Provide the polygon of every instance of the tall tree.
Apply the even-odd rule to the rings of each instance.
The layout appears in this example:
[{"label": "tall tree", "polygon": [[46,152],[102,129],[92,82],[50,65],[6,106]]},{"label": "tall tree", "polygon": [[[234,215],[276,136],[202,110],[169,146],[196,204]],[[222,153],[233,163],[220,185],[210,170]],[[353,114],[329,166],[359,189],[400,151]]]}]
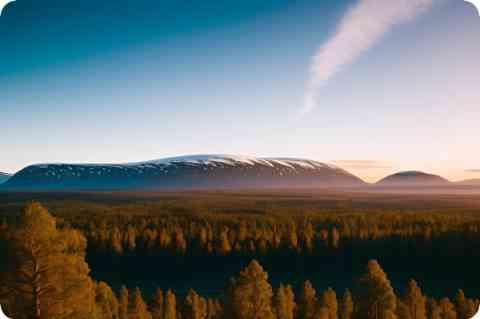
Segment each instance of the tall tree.
[{"label": "tall tree", "polygon": [[353,299],[350,290],[347,289],[345,292],[339,305],[338,313],[339,319],[351,319],[354,309]]},{"label": "tall tree", "polygon": [[464,293],[461,289],[457,292],[455,300],[455,304],[458,316],[459,319],[469,319],[473,317],[477,312],[478,311],[478,307],[475,302],[471,299],[466,298]]},{"label": "tall tree", "polygon": [[112,290],[107,284],[103,282],[99,282],[96,286],[96,295],[95,299],[96,303],[96,319],[119,319],[119,314],[118,312],[119,308],[118,301],[115,295]]},{"label": "tall tree", "polygon": [[274,298],[274,303],[275,311],[277,319],[293,319],[296,305],[295,304],[295,299],[293,291],[290,285],[286,286],[285,287],[282,283],[276,291]]},{"label": "tall tree", "polygon": [[315,315],[317,302],[316,292],[312,285],[310,281],[306,280],[303,284],[301,288],[299,300],[299,306],[298,310],[300,318],[308,319],[312,319]]},{"label": "tall tree", "polygon": [[427,301],[427,307],[426,305],[427,313],[427,318],[432,319],[441,319],[441,311],[440,307],[435,299],[431,298],[428,298]]},{"label": "tall tree", "polygon": [[403,301],[408,308],[410,315],[411,319],[426,319],[426,298],[423,294],[416,281],[412,279],[409,282]]},{"label": "tall tree", "polygon": [[222,313],[222,307],[219,301],[215,299],[210,299],[210,297],[207,301],[207,319],[215,319],[221,317]]},{"label": "tall tree", "polygon": [[129,310],[128,317],[130,319],[151,319],[151,315],[149,311],[148,310],[147,306],[143,299],[140,289],[137,287],[134,292],[131,306]]},{"label": "tall tree", "polygon": [[337,297],[335,292],[332,288],[328,288],[322,295],[320,299],[320,305],[328,310],[328,315],[329,319],[337,319],[338,306]]},{"label": "tall tree", "polygon": [[396,317],[395,313],[397,301],[394,291],[384,271],[376,260],[370,260],[367,266],[367,272],[360,280],[360,286],[357,303],[358,307],[356,313],[358,318],[381,319],[391,319]]},{"label": "tall tree", "polygon": [[128,289],[124,286],[122,286],[120,292],[118,299],[119,305],[119,318],[122,319],[128,319],[129,305],[129,293]]},{"label": "tall tree", "polygon": [[457,319],[457,315],[454,304],[448,299],[450,298],[444,298],[440,300],[439,305],[441,313],[441,315],[440,313],[441,319]]},{"label": "tall tree", "polygon": [[177,317],[176,295],[170,290],[168,290],[165,295],[164,311],[164,315],[163,318],[166,319],[176,319]]},{"label": "tall tree", "polygon": [[458,319],[468,319],[472,318],[470,317],[467,318],[467,311],[468,313],[467,307],[468,307],[467,303],[467,299],[465,296],[464,291],[460,289],[457,293],[455,299],[455,304],[458,316]]},{"label": "tall tree", "polygon": [[95,310],[95,286],[89,276],[89,268],[85,261],[86,239],[77,231],[68,229],[64,230],[57,229],[55,218],[50,215],[46,208],[37,203],[31,203],[26,206],[20,217],[18,226],[10,238],[12,255],[9,259],[9,268],[5,277],[4,284],[9,294],[14,297],[15,302],[11,305],[12,315],[16,318],[34,318],[38,319],[49,318],[90,318]]},{"label": "tall tree", "polygon": [[399,299],[397,301],[397,307],[396,311],[398,319],[412,319],[409,307],[408,306],[406,303]]},{"label": "tall tree", "polygon": [[229,300],[231,315],[233,319],[271,319],[275,317],[271,307],[273,292],[268,280],[268,275],[257,261],[253,260],[245,269],[241,271],[238,278],[233,279],[227,297]]},{"label": "tall tree", "polygon": [[163,312],[164,306],[164,295],[162,290],[161,289],[157,289],[154,295],[150,304],[150,310],[152,317],[152,319],[163,319],[163,315],[164,311]]},{"label": "tall tree", "polygon": [[187,294],[185,300],[183,314],[182,319],[205,319],[207,316],[207,301],[196,293],[193,289],[190,289]]}]

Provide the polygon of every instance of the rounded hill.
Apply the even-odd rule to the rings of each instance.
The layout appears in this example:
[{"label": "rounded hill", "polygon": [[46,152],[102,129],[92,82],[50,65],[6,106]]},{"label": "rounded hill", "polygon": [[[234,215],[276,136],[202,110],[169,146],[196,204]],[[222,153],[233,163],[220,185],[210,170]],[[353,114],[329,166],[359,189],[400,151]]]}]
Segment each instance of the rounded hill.
[{"label": "rounded hill", "polygon": [[163,189],[242,188],[300,188],[323,187],[347,187],[365,185],[362,180],[341,168],[328,164],[306,159],[282,158],[266,158],[225,155],[195,155],[169,158],[137,163],[117,164],[44,164],[28,166],[17,173],[2,186],[11,189],[63,190],[84,189],[94,190],[99,189]]},{"label": "rounded hill", "polygon": [[377,182],[377,185],[382,186],[444,186],[450,184],[448,180],[440,176],[419,171],[404,171],[388,176]]}]

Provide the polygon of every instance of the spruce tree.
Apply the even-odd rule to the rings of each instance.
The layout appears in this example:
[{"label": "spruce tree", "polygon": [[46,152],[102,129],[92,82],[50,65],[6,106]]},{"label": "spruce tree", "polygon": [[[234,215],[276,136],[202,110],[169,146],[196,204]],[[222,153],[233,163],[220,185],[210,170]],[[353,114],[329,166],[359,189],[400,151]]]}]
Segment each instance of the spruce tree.
[{"label": "spruce tree", "polygon": [[367,272],[360,280],[360,286],[357,303],[358,307],[356,313],[358,318],[363,318],[380,319],[391,319],[396,317],[395,313],[396,309],[397,301],[394,291],[385,273],[376,260],[371,260],[367,266]]},{"label": "spruce tree", "polygon": [[458,319],[469,319],[471,318],[466,318],[466,313],[467,301],[463,290],[459,289],[457,293],[455,299],[455,304],[458,316]]},{"label": "spruce tree", "polygon": [[277,319],[294,319],[295,304],[294,295],[293,291],[290,286],[284,286],[282,283],[276,291],[274,298],[274,303],[275,311]]},{"label": "spruce tree", "polygon": [[407,304],[400,300],[397,300],[397,307],[396,311],[398,319],[412,319],[409,307]]},{"label": "spruce tree", "polygon": [[229,302],[231,315],[233,319],[270,319],[274,318],[274,314],[272,310],[272,298],[273,294],[272,289],[268,281],[268,275],[257,261],[253,260],[245,269],[240,272],[238,278],[232,280],[231,286],[228,292],[228,296]]},{"label": "spruce tree", "polygon": [[152,319],[163,319],[164,310],[164,295],[162,290],[161,289],[157,289],[151,301],[149,309],[152,316]]},{"label": "spruce tree", "polygon": [[207,301],[196,293],[193,289],[190,289],[187,294],[185,300],[182,319],[205,319],[207,316]]},{"label": "spruce tree", "polygon": [[176,295],[170,290],[168,290],[165,295],[164,311],[164,315],[163,318],[166,319],[176,319],[177,317]]},{"label": "spruce tree", "polygon": [[151,315],[148,310],[147,306],[143,299],[140,289],[137,287],[134,292],[133,297],[132,303],[128,313],[128,318],[131,319],[151,319]]},{"label": "spruce tree", "polygon": [[15,300],[9,307],[16,318],[57,318],[66,317],[74,319],[81,319],[91,317],[95,311],[95,285],[89,276],[89,268],[85,261],[86,240],[78,231],[69,229],[59,230],[56,226],[56,221],[44,207],[38,203],[29,203],[21,215],[17,227],[9,238],[9,243],[13,246],[11,250],[13,255],[9,257],[8,269],[3,284],[11,298]]},{"label": "spruce tree", "polygon": [[300,293],[298,313],[300,318],[309,319],[313,319],[316,311],[316,307],[317,301],[316,292],[312,285],[310,281],[306,280],[303,284]]},{"label": "spruce tree", "polygon": [[405,296],[403,301],[408,308],[410,315],[411,319],[427,319],[426,314],[426,298],[423,294],[421,290],[415,280],[410,280],[406,291]]},{"label": "spruce tree", "polygon": [[440,307],[435,299],[431,298],[428,298],[427,301],[426,305],[427,313],[427,318],[430,319],[441,319],[441,311]]},{"label": "spruce tree", "polygon": [[351,319],[354,309],[353,299],[350,290],[347,289],[344,294],[340,303],[338,311],[339,319]]},{"label": "spruce tree", "polygon": [[118,299],[119,307],[119,319],[128,319],[129,307],[129,293],[128,289],[124,286],[122,286],[120,292]]},{"label": "spruce tree", "polygon": [[99,282],[96,286],[96,295],[95,299],[96,305],[96,319],[119,319],[119,306],[118,301],[115,295],[112,290],[107,284],[103,282]]},{"label": "spruce tree", "polygon": [[328,288],[322,295],[320,299],[320,305],[328,310],[328,315],[329,319],[337,319],[338,306],[337,297],[335,292],[332,288]]},{"label": "spruce tree", "polygon": [[441,315],[440,313],[441,319],[457,319],[457,315],[454,304],[451,302],[449,298],[444,298],[440,300],[439,305],[441,313]]}]

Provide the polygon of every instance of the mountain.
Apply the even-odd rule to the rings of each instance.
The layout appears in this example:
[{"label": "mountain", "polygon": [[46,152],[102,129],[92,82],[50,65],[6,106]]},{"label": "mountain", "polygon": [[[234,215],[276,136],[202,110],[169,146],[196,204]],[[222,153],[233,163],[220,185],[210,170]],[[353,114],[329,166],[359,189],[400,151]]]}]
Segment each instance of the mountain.
[{"label": "mountain", "polygon": [[464,186],[480,186],[480,179],[467,179],[469,180],[465,180],[457,182],[456,183],[456,184]]},{"label": "mountain", "polygon": [[388,187],[392,186],[396,187],[417,186],[446,186],[451,184],[448,180],[440,176],[418,171],[407,171],[403,172],[400,172],[386,177],[378,182],[377,183],[378,186],[384,186]]},{"label": "mountain", "polygon": [[1,184],[8,180],[11,176],[11,175],[6,173],[0,172],[0,184]]},{"label": "mountain", "polygon": [[344,187],[365,185],[365,183],[357,177],[338,167],[306,159],[276,158],[263,158],[223,155],[197,155],[169,158],[146,162],[123,164],[44,164],[28,166],[17,173],[2,186],[3,189],[24,190],[74,190],[84,189],[88,190],[117,189],[130,190],[134,189],[229,188],[297,188],[320,187]]}]

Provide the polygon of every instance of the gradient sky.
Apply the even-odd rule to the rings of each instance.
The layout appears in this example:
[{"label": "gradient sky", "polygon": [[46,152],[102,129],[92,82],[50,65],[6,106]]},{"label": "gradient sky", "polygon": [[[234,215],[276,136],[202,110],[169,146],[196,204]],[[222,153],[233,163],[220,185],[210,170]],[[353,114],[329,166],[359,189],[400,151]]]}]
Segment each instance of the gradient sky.
[{"label": "gradient sky", "polygon": [[319,47],[331,38],[347,9],[356,4],[356,0],[316,1],[241,0],[104,0],[18,0],[5,7],[0,20],[0,171],[14,172],[29,164],[44,162],[132,162],[186,154],[213,153],[310,158],[326,162],[333,162],[369,181],[374,181],[394,171],[416,169],[440,174],[453,180],[480,177],[480,19],[474,7],[462,0],[436,0],[430,9],[407,23],[395,26],[388,34],[351,64],[342,68],[327,84],[318,89],[318,105],[307,114],[301,115],[312,58]]}]

